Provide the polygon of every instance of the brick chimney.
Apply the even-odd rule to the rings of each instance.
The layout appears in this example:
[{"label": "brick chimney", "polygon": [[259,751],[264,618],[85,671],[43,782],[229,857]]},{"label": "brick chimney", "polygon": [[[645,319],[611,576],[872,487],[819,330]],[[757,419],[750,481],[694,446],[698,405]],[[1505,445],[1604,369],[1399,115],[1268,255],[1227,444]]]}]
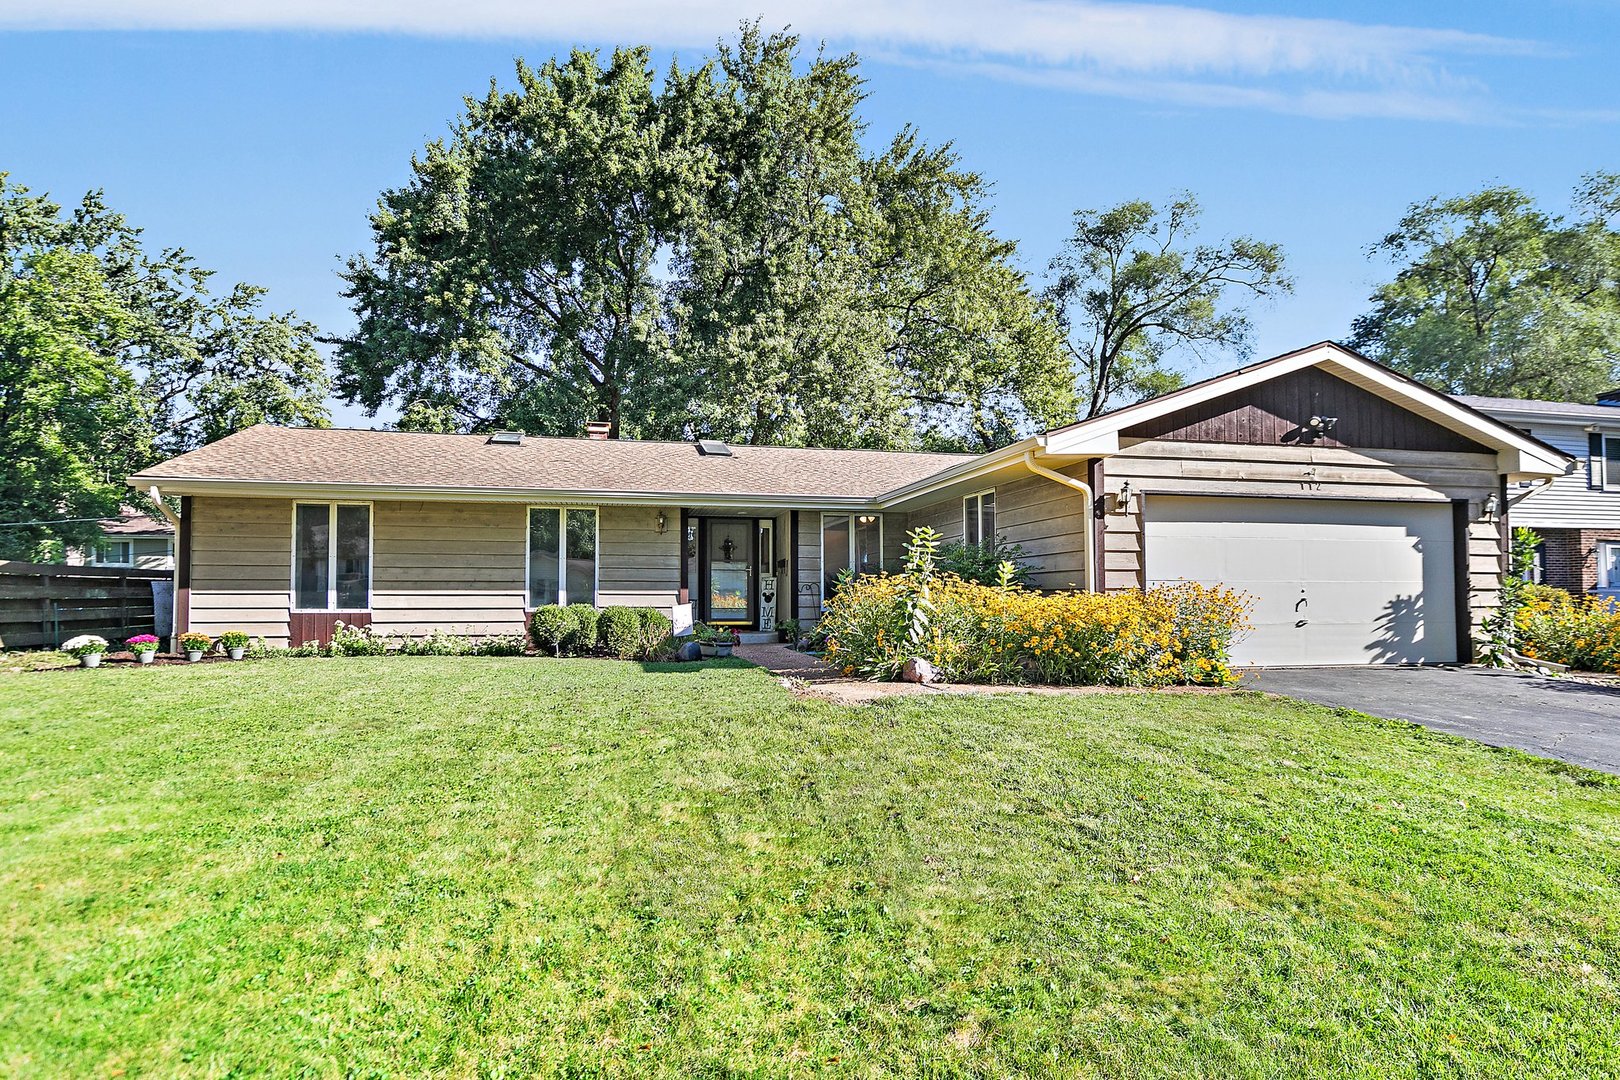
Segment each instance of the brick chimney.
[{"label": "brick chimney", "polygon": [[612,424],[607,421],[591,421],[586,424],[586,433],[588,438],[594,440],[608,440]]}]

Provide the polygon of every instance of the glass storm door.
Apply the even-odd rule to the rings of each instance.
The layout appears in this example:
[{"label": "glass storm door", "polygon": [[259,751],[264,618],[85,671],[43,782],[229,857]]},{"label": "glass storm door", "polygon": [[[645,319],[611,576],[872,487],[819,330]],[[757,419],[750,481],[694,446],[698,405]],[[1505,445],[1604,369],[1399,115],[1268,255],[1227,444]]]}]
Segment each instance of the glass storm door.
[{"label": "glass storm door", "polygon": [[755,578],[756,526],[752,519],[712,518],[704,522],[706,537],[703,581],[706,616],[707,621],[718,623],[752,623],[755,616]]}]

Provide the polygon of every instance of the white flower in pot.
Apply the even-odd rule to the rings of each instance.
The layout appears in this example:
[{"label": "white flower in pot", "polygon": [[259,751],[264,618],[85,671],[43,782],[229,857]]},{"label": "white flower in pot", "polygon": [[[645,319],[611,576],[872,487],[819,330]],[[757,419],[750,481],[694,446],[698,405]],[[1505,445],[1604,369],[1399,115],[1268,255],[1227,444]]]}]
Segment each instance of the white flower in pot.
[{"label": "white flower in pot", "polygon": [[99,667],[103,654],[108,650],[108,641],[97,635],[88,634],[76,636],[61,645],[61,651],[77,658],[81,666],[89,668]]}]

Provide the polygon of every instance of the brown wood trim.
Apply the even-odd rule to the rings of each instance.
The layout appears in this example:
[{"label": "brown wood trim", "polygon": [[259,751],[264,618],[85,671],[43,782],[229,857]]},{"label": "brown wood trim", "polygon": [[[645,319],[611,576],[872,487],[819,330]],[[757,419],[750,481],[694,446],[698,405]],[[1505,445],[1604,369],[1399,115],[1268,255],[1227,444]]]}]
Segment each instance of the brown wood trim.
[{"label": "brown wood trim", "polygon": [[684,508],[680,510],[679,519],[678,547],[679,555],[679,581],[678,602],[682,604],[690,603],[690,570],[687,546],[687,539],[690,515],[688,510]]},{"label": "brown wood trim", "polygon": [[189,612],[192,570],[194,500],[192,496],[181,496],[180,520],[177,538],[173,623],[175,635],[187,632],[190,628]]},{"label": "brown wood trim", "polygon": [[1106,592],[1104,547],[1106,531],[1106,514],[1105,473],[1103,459],[1095,458],[1089,461],[1087,467],[1087,482],[1093,496],[1091,509],[1093,540],[1091,547],[1093,565],[1086,569],[1092,592]]},{"label": "brown wood trim", "polygon": [[315,642],[324,647],[330,643],[336,621],[341,621],[350,626],[372,626],[372,614],[368,611],[319,611],[315,612],[289,612],[289,645],[294,646]]},{"label": "brown wood trim", "polygon": [[1452,500],[1452,510],[1454,561],[1454,608],[1455,630],[1459,663],[1471,663],[1473,659],[1471,584],[1469,569],[1469,541],[1470,505],[1467,499]]},{"label": "brown wood trim", "polygon": [[790,521],[789,526],[792,548],[790,554],[790,576],[789,589],[791,598],[790,605],[792,613],[789,617],[795,620],[800,620],[799,594],[800,576],[799,558],[800,528],[800,511],[796,509],[790,511]]}]

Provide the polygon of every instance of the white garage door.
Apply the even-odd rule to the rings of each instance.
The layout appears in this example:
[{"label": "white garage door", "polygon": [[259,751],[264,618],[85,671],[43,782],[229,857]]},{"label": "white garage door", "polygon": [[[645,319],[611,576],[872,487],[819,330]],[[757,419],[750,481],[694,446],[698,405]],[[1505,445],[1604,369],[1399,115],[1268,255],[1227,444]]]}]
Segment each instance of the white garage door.
[{"label": "white garage door", "polygon": [[1269,499],[1150,496],[1144,498],[1146,563],[1150,582],[1192,581],[1226,585],[1251,595],[1253,631],[1234,648],[1234,665],[1333,665],[1374,663],[1454,662],[1458,655],[1455,627],[1454,560],[1451,505],[1284,498]]}]

